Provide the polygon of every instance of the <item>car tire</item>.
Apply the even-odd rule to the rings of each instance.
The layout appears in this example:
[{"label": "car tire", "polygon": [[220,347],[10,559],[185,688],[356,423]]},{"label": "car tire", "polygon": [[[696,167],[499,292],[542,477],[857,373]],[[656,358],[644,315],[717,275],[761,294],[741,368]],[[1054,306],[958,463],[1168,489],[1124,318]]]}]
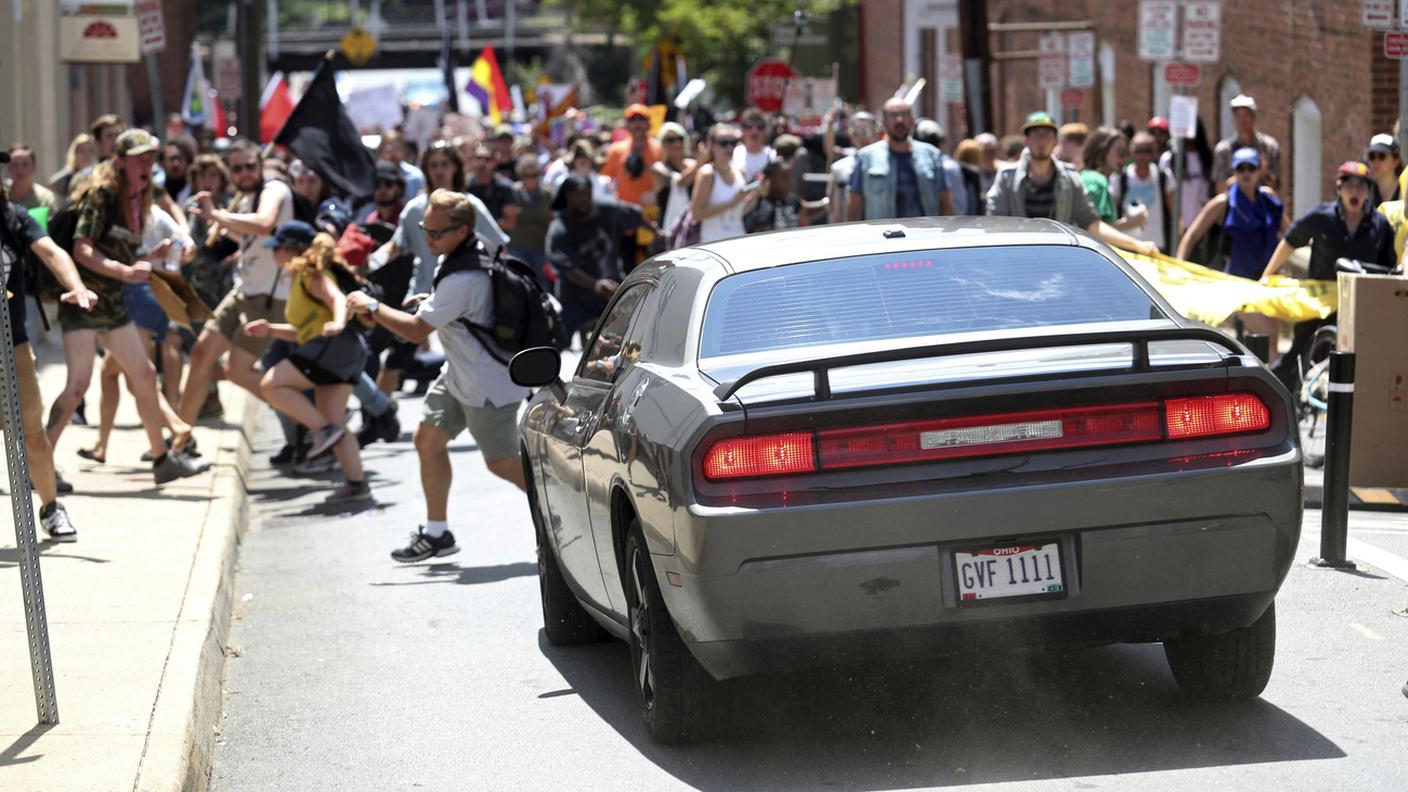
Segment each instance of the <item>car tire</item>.
[{"label": "car tire", "polygon": [[531,481],[528,485],[530,512],[536,533],[538,573],[545,634],[549,642],[556,645],[578,645],[596,642],[602,639],[604,632],[600,626],[585,610],[568,584],[555,553],[549,544]]},{"label": "car tire", "polygon": [[681,638],[665,606],[638,521],[633,521],[625,548],[626,568],[623,583],[625,589],[633,680],[642,718],[651,739],[660,744],[686,743],[707,736],[712,722],[708,702],[718,685],[697,662]]},{"label": "car tire", "polygon": [[1181,690],[1191,698],[1208,701],[1229,701],[1256,698],[1265,688],[1272,672],[1275,650],[1275,607],[1273,602],[1261,616],[1250,626],[1218,634],[1182,638],[1164,642],[1166,659]]}]

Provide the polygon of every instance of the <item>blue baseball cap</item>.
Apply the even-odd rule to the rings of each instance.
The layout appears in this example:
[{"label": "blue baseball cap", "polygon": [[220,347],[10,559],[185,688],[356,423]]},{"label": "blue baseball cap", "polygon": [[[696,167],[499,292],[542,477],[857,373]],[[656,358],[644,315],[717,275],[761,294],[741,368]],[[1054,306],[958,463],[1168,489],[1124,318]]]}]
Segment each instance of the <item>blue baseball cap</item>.
[{"label": "blue baseball cap", "polygon": [[327,230],[335,236],[340,237],[348,225],[352,224],[352,210],[342,198],[333,197],[325,200],[319,205],[316,212],[315,223],[320,229]]},{"label": "blue baseball cap", "polygon": [[317,233],[313,227],[305,222],[297,220],[290,220],[283,224],[270,239],[263,242],[263,247],[268,248],[283,247],[305,249],[312,243]]},{"label": "blue baseball cap", "polygon": [[1234,170],[1242,165],[1250,164],[1260,169],[1261,161],[1259,151],[1254,147],[1243,147],[1238,149],[1233,153],[1232,162],[1232,166]]}]

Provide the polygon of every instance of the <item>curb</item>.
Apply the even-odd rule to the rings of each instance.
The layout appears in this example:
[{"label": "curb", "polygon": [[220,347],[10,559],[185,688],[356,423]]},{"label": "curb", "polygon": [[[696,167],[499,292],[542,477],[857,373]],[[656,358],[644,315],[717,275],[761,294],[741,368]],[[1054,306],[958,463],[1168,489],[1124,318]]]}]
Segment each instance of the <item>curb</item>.
[{"label": "curb", "polygon": [[[1359,511],[1392,512],[1408,512],[1408,490],[1404,489],[1373,487],[1350,487],[1348,505],[1349,509]],[[1308,484],[1304,488],[1304,507],[1318,509],[1323,506],[1323,486]]]},{"label": "curb", "polygon": [[214,460],[213,496],[201,532],[149,724],[148,733],[133,789],[138,791],[203,790],[208,786],[221,706],[221,689],[233,600],[235,568],[240,538],[247,523],[249,503],[246,485],[251,465],[251,442],[260,402],[236,387],[225,391],[240,417],[238,425],[221,432],[218,452]]}]

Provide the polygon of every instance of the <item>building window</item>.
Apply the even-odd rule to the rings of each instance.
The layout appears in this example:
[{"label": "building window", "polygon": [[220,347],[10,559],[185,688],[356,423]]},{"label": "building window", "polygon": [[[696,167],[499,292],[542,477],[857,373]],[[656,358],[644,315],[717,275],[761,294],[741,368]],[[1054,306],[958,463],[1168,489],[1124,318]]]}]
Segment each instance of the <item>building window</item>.
[{"label": "building window", "polygon": [[1292,144],[1293,148],[1293,212],[1298,218],[1321,201],[1323,175],[1322,148],[1323,133],[1321,112],[1316,103],[1308,97],[1300,97],[1293,106]]},{"label": "building window", "polygon": [[1218,131],[1221,139],[1231,138],[1235,133],[1235,127],[1232,116],[1230,104],[1231,100],[1243,92],[1237,78],[1227,74],[1221,81],[1218,94],[1218,118],[1219,122]]}]

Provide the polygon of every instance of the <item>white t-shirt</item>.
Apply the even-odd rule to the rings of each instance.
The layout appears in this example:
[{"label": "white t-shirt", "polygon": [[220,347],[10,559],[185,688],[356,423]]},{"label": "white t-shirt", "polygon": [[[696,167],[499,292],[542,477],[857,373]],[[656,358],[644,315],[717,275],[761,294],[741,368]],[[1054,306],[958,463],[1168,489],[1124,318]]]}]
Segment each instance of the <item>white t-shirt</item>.
[{"label": "white t-shirt", "polygon": [[744,172],[745,181],[751,181],[758,177],[766,164],[774,155],[774,150],[769,146],[765,146],[759,153],[749,153],[745,145],[741,144],[735,147],[733,154],[733,164]]},{"label": "white t-shirt", "polygon": [[[434,272],[439,260],[429,249],[424,232],[419,229],[428,203],[428,195],[422,194],[406,204],[399,218],[397,229],[393,235],[392,242],[398,248],[411,251],[415,257],[411,294],[426,294],[432,291]],[[492,252],[508,243],[509,237],[497,224],[484,203],[476,196],[465,193],[475,211],[475,231]]]},{"label": "white t-shirt", "polygon": [[[480,407],[487,403],[495,407],[502,407],[527,398],[529,391],[510,381],[507,367],[489,355],[479,340],[457,320],[463,318],[482,326],[490,325],[493,317],[493,301],[491,276],[480,269],[449,274],[438,285],[430,298],[422,303],[417,315],[436,329],[447,359],[443,374],[450,393],[455,399],[468,406]],[[507,360],[511,356],[496,348],[496,354]]]},{"label": "white t-shirt", "polygon": [[170,239],[172,246],[165,261],[151,261],[153,265],[172,272],[179,272],[182,252],[185,248],[194,246],[194,242],[188,233],[163,208],[153,205],[150,210],[147,220],[143,225],[142,246],[139,256],[145,257],[145,253],[160,245],[163,241]]},{"label": "white t-shirt", "polygon": [[[281,270],[274,258],[273,250],[263,246],[263,242],[269,239],[271,235],[242,235],[239,239],[241,250],[236,276],[236,288],[243,296],[261,296],[270,294],[272,288],[274,299],[287,300],[292,279]],[[272,179],[265,182],[259,205],[261,209],[275,201],[280,204],[274,230],[293,218],[293,196],[288,184]],[[247,214],[255,211],[254,195],[241,198],[234,211]]]},{"label": "white t-shirt", "polygon": [[[1167,250],[1163,218],[1165,196],[1159,188],[1159,167],[1150,167],[1148,179],[1139,179],[1135,166],[1131,163],[1125,169],[1123,182],[1125,186],[1123,194],[1118,197],[1124,214],[1128,214],[1136,201],[1148,210],[1148,221],[1144,228],[1136,230],[1132,229],[1128,233],[1135,238],[1153,242],[1162,250]],[[1164,170],[1164,186],[1172,190],[1175,184],[1173,175]]]}]

